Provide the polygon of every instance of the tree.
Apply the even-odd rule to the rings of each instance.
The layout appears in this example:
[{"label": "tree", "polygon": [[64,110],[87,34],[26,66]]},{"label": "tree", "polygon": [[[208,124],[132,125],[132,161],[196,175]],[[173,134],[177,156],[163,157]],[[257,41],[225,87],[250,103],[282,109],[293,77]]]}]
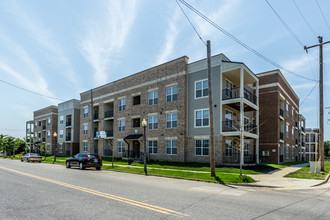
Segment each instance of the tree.
[{"label": "tree", "polygon": [[324,144],[324,151],[326,155],[326,156],[330,156],[330,141],[325,141]]},{"label": "tree", "polygon": [[49,151],[48,152],[47,145],[43,143],[40,145],[39,144],[39,148],[40,154],[44,156],[44,161],[46,159],[46,155]]}]

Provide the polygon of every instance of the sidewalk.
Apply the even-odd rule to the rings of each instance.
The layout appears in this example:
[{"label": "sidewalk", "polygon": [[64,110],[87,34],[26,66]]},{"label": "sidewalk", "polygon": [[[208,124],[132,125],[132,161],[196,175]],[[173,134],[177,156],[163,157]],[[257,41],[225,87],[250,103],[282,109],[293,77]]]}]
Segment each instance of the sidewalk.
[{"label": "sidewalk", "polygon": [[[310,189],[314,186],[322,183],[325,180],[313,180],[307,179],[289,178],[283,177],[286,175],[290,173],[298,170],[301,168],[309,165],[309,163],[305,163],[305,164],[296,165],[284,168],[278,171],[269,174],[253,175],[248,175],[250,176],[257,181],[256,183],[248,184],[248,185],[264,187],[268,187],[286,189]],[[329,184],[324,184],[327,185]]]}]

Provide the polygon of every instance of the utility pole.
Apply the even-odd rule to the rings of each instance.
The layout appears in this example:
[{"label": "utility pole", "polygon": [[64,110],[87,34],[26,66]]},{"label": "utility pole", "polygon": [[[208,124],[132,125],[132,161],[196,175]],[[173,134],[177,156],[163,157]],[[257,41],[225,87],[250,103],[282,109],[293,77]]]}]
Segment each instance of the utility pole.
[{"label": "utility pole", "polygon": [[94,120],[93,116],[94,118],[93,105],[93,89],[91,89],[91,111],[90,109],[91,115],[91,135],[90,133],[91,140],[90,149],[90,153],[94,153],[94,129],[95,131],[94,125],[93,118]]},{"label": "utility pole", "polygon": [[209,105],[210,133],[210,163],[211,173],[211,177],[215,177],[215,160],[214,133],[213,113],[212,91],[211,84],[211,49],[210,42],[208,39],[207,44],[207,54],[208,74],[208,89]]},{"label": "utility pole", "polygon": [[305,46],[304,48],[308,53],[308,49],[319,46],[319,93],[320,115],[319,119],[320,129],[319,127],[320,131],[319,138],[320,138],[319,143],[320,156],[321,166],[321,171],[324,171],[324,121],[323,92],[323,45],[326,44],[330,43],[330,41],[324,42],[323,44],[323,37],[319,36],[318,38],[319,40],[319,44],[308,47]]}]

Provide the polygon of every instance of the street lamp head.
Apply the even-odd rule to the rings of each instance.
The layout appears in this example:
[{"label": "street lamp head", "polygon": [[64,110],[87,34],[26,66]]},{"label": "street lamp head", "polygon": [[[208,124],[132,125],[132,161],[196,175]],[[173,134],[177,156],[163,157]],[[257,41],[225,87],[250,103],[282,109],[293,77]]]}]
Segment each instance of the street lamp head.
[{"label": "street lamp head", "polygon": [[53,134],[54,137],[57,137],[57,133],[55,131]]},{"label": "street lamp head", "polygon": [[144,118],[142,121],[142,126],[145,127],[147,126],[147,122]]}]

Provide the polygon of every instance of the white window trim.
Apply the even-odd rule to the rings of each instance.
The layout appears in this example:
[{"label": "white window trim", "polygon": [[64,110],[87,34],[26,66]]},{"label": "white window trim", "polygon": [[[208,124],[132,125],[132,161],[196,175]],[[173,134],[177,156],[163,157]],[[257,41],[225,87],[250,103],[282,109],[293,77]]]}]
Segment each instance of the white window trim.
[{"label": "white window trim", "polygon": [[[202,111],[202,117],[203,115],[203,111],[205,110],[209,110],[209,108],[205,108],[203,109],[195,109],[194,112],[194,128],[208,128],[210,125],[210,116],[209,119],[209,125],[207,126],[202,126],[204,125],[198,126],[196,126],[196,112],[198,111]],[[203,122],[203,117],[202,120]]]},{"label": "white window trim", "polygon": [[165,137],[165,140],[177,140],[179,138],[175,137]]},{"label": "white window trim", "polygon": [[[167,155],[177,155],[177,151],[176,154],[173,154],[172,151],[173,153],[173,148],[172,141],[176,141],[177,143],[177,140],[175,139],[166,139],[168,140],[164,139],[166,140],[165,143],[165,154]],[[167,153],[167,144],[166,143],[167,141],[171,141],[171,153],[170,154]],[[178,149],[178,147],[176,143],[176,152]]]},{"label": "white window trim", "polygon": [[[195,156],[198,157],[209,157],[210,155],[210,142],[209,138],[205,139],[195,139],[194,142],[195,142],[194,145]],[[209,140],[209,154],[207,155],[197,155],[196,152],[196,140],[201,140],[201,141],[205,140]],[[203,151],[203,147],[201,147],[201,154]]]},{"label": "white window trim", "polygon": [[198,80],[194,82],[194,99],[198,99],[207,98],[208,96],[209,95],[200,97],[197,98],[196,95],[196,85],[198,82],[202,82],[203,85],[203,81],[208,80],[208,78],[206,78],[204,79]]},{"label": "white window trim", "polygon": [[148,89],[148,93],[151,92],[158,90],[158,87],[150,89]]},{"label": "white window trim", "polygon": [[[178,117],[177,110],[176,112],[166,113],[165,116],[165,129],[174,129],[178,128]],[[167,115],[169,114],[173,115],[171,114],[177,114],[177,121],[176,119],[177,124],[176,127],[173,127],[172,124],[173,120],[172,119],[171,121],[171,127],[167,127],[167,121],[168,123],[167,119]],[[171,120],[172,118],[172,117],[171,115]]]}]

